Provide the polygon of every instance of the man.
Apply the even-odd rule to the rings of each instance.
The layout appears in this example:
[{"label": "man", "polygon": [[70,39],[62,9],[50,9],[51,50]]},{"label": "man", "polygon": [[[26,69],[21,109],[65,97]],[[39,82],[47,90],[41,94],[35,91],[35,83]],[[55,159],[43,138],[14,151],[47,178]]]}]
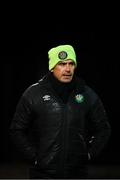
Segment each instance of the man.
[{"label": "man", "polygon": [[16,110],[10,129],[11,135],[14,142],[19,149],[29,161],[31,165],[30,172],[30,178],[87,178],[87,163],[89,159],[94,159],[103,149],[107,143],[110,136],[111,130],[104,107],[99,97],[85,82],[85,81],[75,76],[75,70],[77,66],[76,55],[74,48],[70,45],[61,45],[48,50],[49,64],[49,72],[40,80],[35,84],[31,85],[23,94],[17,106]]}]

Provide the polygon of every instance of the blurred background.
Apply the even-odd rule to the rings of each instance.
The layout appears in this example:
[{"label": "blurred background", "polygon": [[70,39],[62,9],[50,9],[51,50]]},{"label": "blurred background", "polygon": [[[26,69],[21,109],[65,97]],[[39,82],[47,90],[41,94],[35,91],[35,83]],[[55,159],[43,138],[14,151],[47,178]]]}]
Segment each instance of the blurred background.
[{"label": "blurred background", "polygon": [[107,31],[87,31],[82,32],[78,30],[74,29],[68,30],[64,30],[61,28],[63,30],[46,31],[42,31],[38,33],[31,36],[29,32],[25,33],[23,38],[22,34],[15,34],[14,37],[8,34],[2,42],[2,53],[1,58],[2,66],[2,104],[3,112],[1,120],[1,133],[0,156],[0,178],[28,178],[28,165],[21,155],[13,145],[10,140],[8,130],[9,132],[9,126],[14,115],[15,109],[20,97],[26,88],[30,85],[37,82],[48,70],[48,57],[47,53],[49,49],[55,46],[62,44],[71,44],[75,49],[77,56],[78,63],[77,74],[83,78],[89,86],[90,86],[98,93],[102,100],[106,110],[108,114],[110,124],[112,129],[112,133],[109,141],[107,147],[103,151],[101,155],[95,160],[90,162],[89,167],[89,174],[90,178],[120,178],[120,148],[119,139],[120,135],[119,100],[119,75],[118,48],[115,40],[118,36],[117,32]]}]

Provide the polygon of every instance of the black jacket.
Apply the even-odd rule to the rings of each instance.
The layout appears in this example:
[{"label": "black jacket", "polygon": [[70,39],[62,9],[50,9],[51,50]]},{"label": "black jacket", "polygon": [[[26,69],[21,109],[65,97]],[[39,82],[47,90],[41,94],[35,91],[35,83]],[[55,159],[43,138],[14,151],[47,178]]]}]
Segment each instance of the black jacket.
[{"label": "black jacket", "polygon": [[47,173],[51,173],[55,178],[73,178],[77,177],[80,178],[81,169],[85,169],[88,159],[88,152],[92,158],[96,157],[99,154],[106,144],[109,138],[111,131],[110,124],[109,124],[105,110],[101,101],[97,94],[88,86],[81,80],[77,79],[77,84],[76,88],[72,91],[66,104],[60,98],[53,89],[47,76],[45,77],[35,84],[29,87],[23,94],[17,106],[15,114],[12,122],[10,127],[10,131],[12,138],[18,149],[24,153],[25,157],[31,161],[31,162],[37,160],[37,168]]}]

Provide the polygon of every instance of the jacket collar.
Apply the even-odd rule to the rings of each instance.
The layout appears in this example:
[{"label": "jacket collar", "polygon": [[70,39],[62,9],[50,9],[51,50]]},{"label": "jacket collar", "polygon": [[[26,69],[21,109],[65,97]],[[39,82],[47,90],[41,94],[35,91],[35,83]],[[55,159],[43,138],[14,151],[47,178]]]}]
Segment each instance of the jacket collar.
[{"label": "jacket collar", "polygon": [[[76,92],[81,93],[85,90],[85,86],[86,84],[85,80],[81,77],[79,77],[75,75],[75,77],[74,77],[76,85],[75,90]],[[38,82],[40,84],[47,84],[47,86],[51,86],[49,79],[50,73],[52,72],[49,72],[45,74]]]}]

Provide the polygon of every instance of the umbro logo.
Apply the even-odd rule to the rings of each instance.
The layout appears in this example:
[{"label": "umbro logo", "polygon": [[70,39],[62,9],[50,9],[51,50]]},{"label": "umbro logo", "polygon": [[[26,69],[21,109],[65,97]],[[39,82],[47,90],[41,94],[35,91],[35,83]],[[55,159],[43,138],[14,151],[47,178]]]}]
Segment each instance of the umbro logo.
[{"label": "umbro logo", "polygon": [[46,101],[50,100],[50,95],[47,95],[43,96],[44,101]]}]

